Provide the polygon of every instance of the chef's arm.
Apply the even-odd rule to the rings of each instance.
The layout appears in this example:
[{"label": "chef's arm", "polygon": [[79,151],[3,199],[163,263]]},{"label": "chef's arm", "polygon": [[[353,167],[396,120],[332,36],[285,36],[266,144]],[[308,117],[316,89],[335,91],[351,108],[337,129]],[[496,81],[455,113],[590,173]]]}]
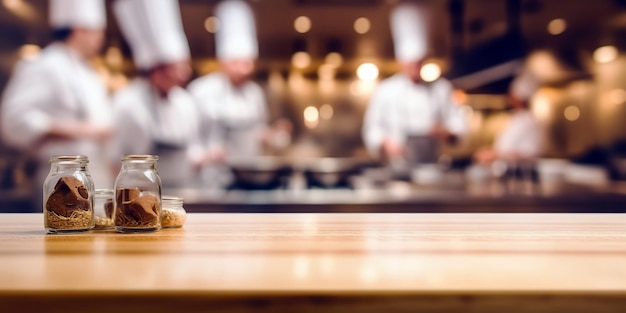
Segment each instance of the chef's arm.
[{"label": "chef's arm", "polygon": [[6,142],[17,147],[25,148],[32,147],[40,141],[53,127],[52,118],[48,112],[51,108],[45,107],[54,104],[50,101],[55,101],[53,81],[45,71],[35,68],[30,64],[22,62],[17,65],[13,76],[7,86],[3,94],[0,117],[2,118],[1,123],[2,133]]},{"label": "chef's arm", "polygon": [[97,140],[105,140],[112,134],[112,130],[110,126],[103,125],[99,125],[89,121],[61,120],[51,120],[49,129],[42,139],[44,140],[67,139],[74,139],[87,138]]},{"label": "chef's arm", "polygon": [[205,138],[203,143],[201,143],[202,149],[203,151],[192,161],[198,166],[200,166],[224,162],[226,154],[225,142],[226,138],[226,131],[215,117],[210,117],[203,122],[207,124],[203,127],[209,132],[200,137]]},{"label": "chef's arm", "polygon": [[435,127],[440,127],[437,130],[440,137],[451,143],[457,142],[464,137],[468,130],[468,119],[467,115],[463,109],[463,107],[455,102],[452,96],[453,90],[451,85],[444,81],[441,86],[439,96],[444,107],[443,110],[443,122]]},{"label": "chef's arm", "polygon": [[87,122],[83,122],[70,118],[63,118],[49,114],[55,110],[55,101],[59,101],[57,94],[62,87],[56,85],[57,80],[45,71],[40,69],[23,67],[22,70],[18,70],[7,87],[2,102],[2,132],[7,142],[18,147],[26,148],[38,145],[46,141],[51,140],[85,138],[102,139],[111,134],[111,128]]},{"label": "chef's arm", "polygon": [[389,120],[391,112],[385,110],[387,105],[387,97],[383,91],[377,90],[372,97],[365,113],[362,131],[362,136],[366,147],[371,155],[377,157],[389,160],[402,155],[404,151],[402,143],[391,135],[391,126]]}]

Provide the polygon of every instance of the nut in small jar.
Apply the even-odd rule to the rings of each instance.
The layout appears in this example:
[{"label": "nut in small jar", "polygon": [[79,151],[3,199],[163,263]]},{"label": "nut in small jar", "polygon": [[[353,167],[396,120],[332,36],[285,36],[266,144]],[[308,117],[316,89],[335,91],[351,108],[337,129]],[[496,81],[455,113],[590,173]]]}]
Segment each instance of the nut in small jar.
[{"label": "nut in small jar", "polygon": [[108,229],[113,228],[114,224],[113,219],[113,197],[114,191],[110,189],[95,189],[94,210],[94,215],[95,225],[94,229]]},{"label": "nut in small jar", "polygon": [[186,220],[186,212],[183,206],[183,199],[179,197],[167,196],[163,196],[162,201],[161,224],[163,228],[179,228],[183,226]]}]

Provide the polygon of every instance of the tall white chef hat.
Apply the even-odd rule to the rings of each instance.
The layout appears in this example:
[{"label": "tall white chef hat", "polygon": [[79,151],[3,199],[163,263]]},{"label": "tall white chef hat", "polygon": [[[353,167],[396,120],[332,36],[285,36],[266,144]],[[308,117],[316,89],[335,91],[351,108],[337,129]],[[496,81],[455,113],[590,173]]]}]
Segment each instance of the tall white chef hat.
[{"label": "tall white chef hat", "polygon": [[403,3],[398,5],[392,10],[390,23],[394,44],[395,55],[397,60],[403,62],[408,62],[420,60],[426,56],[428,43],[428,38],[425,17],[417,5],[407,3]]},{"label": "tall white chef hat", "polygon": [[514,97],[522,101],[526,101],[530,100],[535,93],[539,88],[539,83],[532,73],[527,70],[522,70],[515,78],[512,82],[510,86],[510,94]]},{"label": "tall white chef hat", "polygon": [[106,26],[106,14],[104,2],[103,0],[51,0],[49,3],[49,23],[54,28],[77,27],[82,27],[90,29],[104,29]]},{"label": "tall white chef hat", "polygon": [[217,57],[222,60],[235,59],[256,59],[258,56],[258,45],[254,15],[250,7],[246,2],[238,0],[228,0],[220,3],[216,8],[215,14],[220,24],[216,34],[216,43]]},{"label": "tall white chef hat", "polygon": [[158,65],[184,60],[190,58],[189,46],[182,25],[180,14],[180,8],[177,0],[118,0],[114,6],[114,12],[121,30],[131,47],[135,64],[140,69],[146,70]]}]

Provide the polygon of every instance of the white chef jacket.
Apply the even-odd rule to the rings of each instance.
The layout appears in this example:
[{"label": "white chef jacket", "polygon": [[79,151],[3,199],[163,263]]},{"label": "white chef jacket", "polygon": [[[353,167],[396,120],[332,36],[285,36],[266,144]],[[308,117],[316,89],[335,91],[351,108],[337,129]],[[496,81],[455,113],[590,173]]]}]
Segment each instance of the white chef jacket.
[{"label": "white chef jacket", "polygon": [[531,112],[527,110],[516,111],[512,114],[506,127],[501,133],[497,135],[494,145],[494,150],[499,154],[515,154],[530,159],[538,157],[541,151],[543,138],[542,127],[539,121],[535,118]]},{"label": "white chef jacket", "polygon": [[49,170],[48,159],[54,155],[72,155],[79,154],[88,156],[90,162],[88,167],[95,184],[96,188],[113,188],[113,179],[106,154],[107,144],[90,139],[62,140],[47,141],[41,146],[38,142],[50,129],[53,121],[74,120],[81,120],[108,126],[112,124],[112,108],[106,86],[91,65],[63,43],[54,43],[43,49],[36,60],[22,60],[16,67],[12,77],[4,92],[2,100],[1,124],[2,138],[10,145],[34,153],[40,164],[38,179],[42,183]]},{"label": "white chef jacket", "polygon": [[157,168],[164,187],[178,187],[188,185],[194,181],[193,163],[194,158],[198,157],[202,150],[199,139],[199,123],[196,104],[193,99],[185,89],[176,87],[169,92],[166,98],[159,97],[156,91],[147,79],[137,78],[114,96],[114,104],[115,134],[110,155],[112,159],[119,162],[121,156],[129,154],[159,154]]},{"label": "white chef jacket", "polygon": [[439,120],[452,134],[459,135],[465,134],[467,121],[464,113],[460,106],[454,104],[452,100],[452,86],[446,79],[440,79],[432,83],[416,84],[404,74],[400,73],[382,81],[377,88],[372,97],[366,112],[363,128],[363,136],[365,144],[371,154],[378,156],[382,142],[387,138],[403,144],[410,135],[427,135]]},{"label": "white chef jacket", "polygon": [[209,129],[203,129],[205,145],[210,149],[225,148],[227,156],[259,156],[262,152],[261,137],[267,126],[267,108],[265,98],[261,87],[254,82],[250,81],[237,88],[232,85],[226,75],[220,72],[216,72],[199,78],[193,81],[188,88],[198,103],[203,125],[207,125]]}]

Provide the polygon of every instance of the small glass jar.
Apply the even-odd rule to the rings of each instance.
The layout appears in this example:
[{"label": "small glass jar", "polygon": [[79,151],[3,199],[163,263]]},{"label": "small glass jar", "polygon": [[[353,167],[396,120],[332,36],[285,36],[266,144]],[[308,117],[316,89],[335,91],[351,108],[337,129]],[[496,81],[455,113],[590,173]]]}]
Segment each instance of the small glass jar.
[{"label": "small glass jar", "polygon": [[94,215],[95,225],[94,229],[110,229],[114,227],[113,220],[114,205],[113,203],[114,191],[111,189],[96,189],[94,199]]},{"label": "small glass jar", "polygon": [[94,212],[93,208],[94,200],[94,184],[90,174],[87,168],[88,158],[82,155],[73,155],[69,156],[54,156],[50,158],[50,162],[51,166],[50,171],[43,184],[43,204],[44,226],[49,233],[72,232],[77,232],[91,230],[94,226]]},{"label": "small glass jar", "polygon": [[162,203],[161,224],[163,228],[178,228],[182,227],[186,220],[186,211],[183,206],[183,199],[179,197],[169,196],[162,196]]},{"label": "small glass jar", "polygon": [[115,191],[114,212],[113,217],[116,230],[120,232],[137,232],[158,231],[161,227],[161,181],[156,168],[158,156],[152,155],[127,155],[122,158],[122,166],[115,182]]}]

